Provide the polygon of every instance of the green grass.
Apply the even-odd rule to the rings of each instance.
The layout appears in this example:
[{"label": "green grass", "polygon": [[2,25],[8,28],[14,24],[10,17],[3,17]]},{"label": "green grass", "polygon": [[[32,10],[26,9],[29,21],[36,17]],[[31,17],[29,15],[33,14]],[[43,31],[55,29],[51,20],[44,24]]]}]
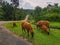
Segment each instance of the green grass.
[{"label": "green grass", "polygon": [[51,27],[52,26],[55,26],[60,27],[60,22],[50,22]]},{"label": "green grass", "polygon": [[[37,45],[60,45],[60,30],[56,29],[50,29],[50,35],[48,35],[44,32],[40,30],[39,30],[34,26],[36,25],[32,25],[32,26],[34,30],[34,39],[31,39],[31,37],[29,37],[29,41],[31,41],[35,43]],[[15,24],[17,24],[17,27],[13,27],[11,23],[5,24],[5,26],[11,30],[11,31],[20,36],[22,35],[23,36],[26,38],[28,38],[27,35],[27,33],[25,37],[22,33],[21,24],[20,22]],[[51,25],[58,26],[60,25],[59,23],[53,22],[55,23],[50,23]]]}]

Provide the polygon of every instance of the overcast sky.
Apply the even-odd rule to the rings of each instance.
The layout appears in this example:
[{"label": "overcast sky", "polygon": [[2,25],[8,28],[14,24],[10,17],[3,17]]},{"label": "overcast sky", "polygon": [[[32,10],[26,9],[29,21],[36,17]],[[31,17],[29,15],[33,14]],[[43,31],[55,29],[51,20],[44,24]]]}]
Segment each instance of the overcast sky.
[{"label": "overcast sky", "polygon": [[[48,3],[49,5],[49,3],[53,5],[54,3],[60,3],[60,0],[19,0],[19,5],[20,3],[19,7],[22,7],[26,9],[32,9],[37,6],[43,7],[42,8],[47,6]],[[10,4],[10,0],[5,0],[8,1]],[[59,5],[60,5],[60,4],[59,4]]]}]

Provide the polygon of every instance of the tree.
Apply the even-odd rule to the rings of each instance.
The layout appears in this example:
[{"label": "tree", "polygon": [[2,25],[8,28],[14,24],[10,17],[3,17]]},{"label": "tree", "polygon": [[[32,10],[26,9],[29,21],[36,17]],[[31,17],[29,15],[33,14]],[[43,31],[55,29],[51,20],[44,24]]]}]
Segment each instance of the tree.
[{"label": "tree", "polygon": [[42,8],[38,6],[36,8],[35,6],[34,15],[35,16],[33,16],[35,20],[36,21],[40,20],[40,16],[42,15]]},{"label": "tree", "polygon": [[[14,8],[15,12],[16,10],[16,9],[19,5],[19,0],[11,0],[12,4],[11,4]],[[14,11],[14,20],[16,20],[15,13]]]},{"label": "tree", "polygon": [[12,20],[13,18],[14,9],[13,8],[10,4],[9,6],[9,3],[5,3],[7,4],[3,4],[2,7],[3,14],[4,20]]},{"label": "tree", "polygon": [[54,6],[57,7],[58,7],[58,3],[54,3]]}]

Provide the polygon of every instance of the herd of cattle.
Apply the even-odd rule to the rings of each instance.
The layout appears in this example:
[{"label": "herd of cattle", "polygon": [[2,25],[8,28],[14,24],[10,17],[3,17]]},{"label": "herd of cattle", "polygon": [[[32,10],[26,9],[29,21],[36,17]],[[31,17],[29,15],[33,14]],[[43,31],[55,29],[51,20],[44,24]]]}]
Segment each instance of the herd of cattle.
[{"label": "herd of cattle", "polygon": [[[21,22],[22,32],[26,33],[26,31],[29,37],[29,33],[33,39],[34,35],[34,31],[32,27],[32,24],[27,21],[23,21]],[[44,31],[49,35],[49,29],[50,31],[49,25],[49,21],[48,21],[41,20],[37,22],[36,25],[37,28],[40,28]],[[16,26],[15,22],[14,24],[13,22],[13,26]]]}]

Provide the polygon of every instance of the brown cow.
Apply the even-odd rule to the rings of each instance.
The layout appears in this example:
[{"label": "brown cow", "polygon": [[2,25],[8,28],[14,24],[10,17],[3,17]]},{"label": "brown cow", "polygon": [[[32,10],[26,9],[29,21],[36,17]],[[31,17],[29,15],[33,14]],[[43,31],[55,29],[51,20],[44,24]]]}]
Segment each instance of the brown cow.
[{"label": "brown cow", "polygon": [[34,35],[34,32],[32,28],[32,25],[26,21],[22,21],[22,31],[26,32],[27,31],[29,37],[29,32],[33,38]]},{"label": "brown cow", "polygon": [[36,23],[37,29],[39,27],[40,28],[44,26],[41,25],[45,25],[46,29],[44,27],[45,30],[48,29],[49,29],[50,32],[49,23],[49,21],[41,20]]},{"label": "brown cow", "polygon": [[[49,28],[49,21],[41,20],[37,22],[36,25],[37,27],[41,27],[43,25],[47,26]],[[49,29],[49,30],[50,30],[51,29]]]},{"label": "brown cow", "polygon": [[37,22],[36,25],[38,27],[40,27],[42,25],[47,25],[45,26],[49,27],[49,21],[41,20]]},{"label": "brown cow", "polygon": [[13,22],[13,27],[17,26],[15,22]]},{"label": "brown cow", "polygon": [[44,25],[42,25],[41,28],[43,30],[49,35],[48,27]]}]

